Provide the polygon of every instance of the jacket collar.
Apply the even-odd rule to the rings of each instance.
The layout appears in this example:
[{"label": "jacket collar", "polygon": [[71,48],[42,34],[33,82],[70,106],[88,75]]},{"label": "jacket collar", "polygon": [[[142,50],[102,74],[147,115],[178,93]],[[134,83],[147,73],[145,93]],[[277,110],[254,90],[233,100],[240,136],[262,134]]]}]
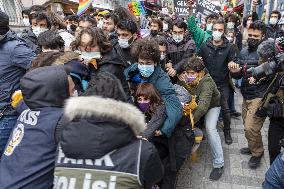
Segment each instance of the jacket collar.
[{"label": "jacket collar", "polygon": [[64,113],[66,117],[70,120],[72,120],[76,117],[86,118],[90,118],[94,116],[97,117],[111,118],[115,120],[123,123],[129,126],[132,130],[135,135],[136,136],[145,130],[146,125],[145,120],[143,113],[134,106],[130,104],[115,100],[111,99],[94,96],[89,96],[87,97],[75,97],[68,99],[65,108]]}]

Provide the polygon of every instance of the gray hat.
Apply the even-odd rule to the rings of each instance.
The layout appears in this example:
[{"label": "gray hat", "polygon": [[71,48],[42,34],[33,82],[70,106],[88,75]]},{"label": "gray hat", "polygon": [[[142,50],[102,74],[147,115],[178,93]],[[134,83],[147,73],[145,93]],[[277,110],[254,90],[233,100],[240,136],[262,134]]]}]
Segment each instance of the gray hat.
[{"label": "gray hat", "polygon": [[176,94],[179,99],[181,103],[186,104],[191,102],[192,98],[189,92],[182,86],[175,84],[174,87]]}]

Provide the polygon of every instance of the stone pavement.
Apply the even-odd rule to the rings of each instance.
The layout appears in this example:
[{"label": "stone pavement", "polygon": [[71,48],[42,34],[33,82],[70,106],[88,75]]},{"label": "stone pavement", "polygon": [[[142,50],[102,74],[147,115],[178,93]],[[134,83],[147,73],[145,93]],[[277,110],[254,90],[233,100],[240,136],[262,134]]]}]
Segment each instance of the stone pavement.
[{"label": "stone pavement", "polygon": [[[212,158],[210,148],[208,142],[204,141],[199,149],[198,158],[197,160],[193,162],[189,159],[185,162],[179,174],[177,186],[177,189],[262,189],[261,185],[264,180],[265,173],[269,166],[269,159],[267,147],[268,120],[266,120],[265,124],[262,130],[263,140],[265,147],[265,154],[263,159],[262,157],[261,167],[255,170],[250,170],[247,164],[250,156],[242,155],[238,151],[243,147],[247,147],[247,143],[246,139],[244,135],[244,129],[241,117],[238,119],[232,119],[232,123],[231,125],[232,131],[232,136],[234,143],[231,145],[226,145],[224,142],[224,137],[222,132],[219,132],[221,137],[223,149],[224,153],[225,165],[224,173],[221,178],[218,182],[214,182],[209,180],[209,175],[212,169]],[[240,113],[241,109],[242,98],[239,93],[235,97],[236,108]]]}]

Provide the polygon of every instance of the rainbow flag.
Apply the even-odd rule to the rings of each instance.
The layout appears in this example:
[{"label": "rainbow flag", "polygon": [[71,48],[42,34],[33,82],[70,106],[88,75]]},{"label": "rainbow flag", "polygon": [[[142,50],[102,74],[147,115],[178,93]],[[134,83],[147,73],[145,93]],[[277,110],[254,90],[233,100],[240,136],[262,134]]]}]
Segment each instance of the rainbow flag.
[{"label": "rainbow flag", "polygon": [[79,0],[79,4],[77,14],[77,16],[80,16],[87,10],[94,0]]},{"label": "rainbow flag", "polygon": [[130,2],[129,4],[128,2],[128,7],[130,11],[133,15],[138,16],[142,14],[146,14],[144,2]]}]

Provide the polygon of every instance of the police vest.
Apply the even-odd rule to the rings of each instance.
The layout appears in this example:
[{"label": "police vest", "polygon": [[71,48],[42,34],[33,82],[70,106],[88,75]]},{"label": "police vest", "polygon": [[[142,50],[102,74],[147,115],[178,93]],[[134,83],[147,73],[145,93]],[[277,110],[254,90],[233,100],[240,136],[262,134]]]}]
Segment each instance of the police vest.
[{"label": "police vest", "polygon": [[62,108],[48,107],[42,109],[32,110],[28,109],[22,112],[18,119],[16,124],[10,137],[0,163],[0,189],[21,188],[28,188],[45,189],[52,188],[53,182],[54,163],[56,155],[56,150],[57,146],[54,137],[54,132],[58,122],[62,114]]},{"label": "police vest", "polygon": [[54,189],[136,189],[143,188],[139,176],[140,165],[141,151],[142,142],[143,141],[139,140],[132,143],[121,148],[108,153],[104,156],[99,159],[73,159],[67,158],[60,147],[60,145],[58,149],[58,155],[56,159],[55,177],[54,184]]}]

